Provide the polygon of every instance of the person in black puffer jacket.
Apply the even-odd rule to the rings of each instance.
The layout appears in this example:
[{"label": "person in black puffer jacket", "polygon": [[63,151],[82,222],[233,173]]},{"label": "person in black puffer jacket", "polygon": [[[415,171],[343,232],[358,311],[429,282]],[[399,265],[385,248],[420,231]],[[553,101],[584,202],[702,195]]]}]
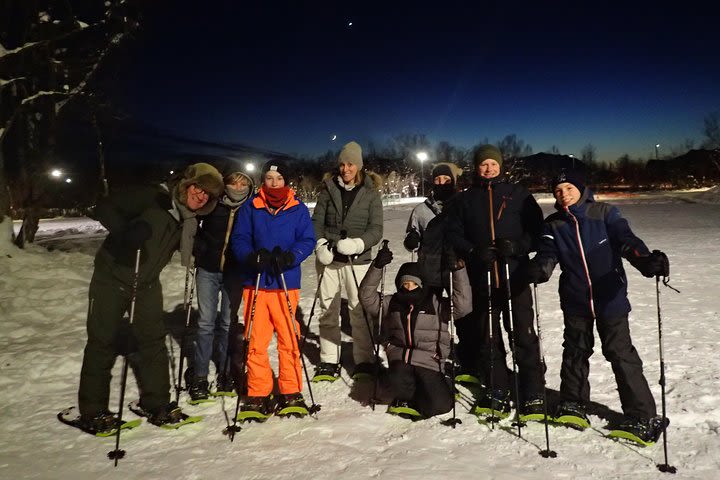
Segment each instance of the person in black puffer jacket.
[{"label": "person in black puffer jacket", "polygon": [[[459,340],[458,355],[462,372],[472,375],[482,372],[478,380],[487,387],[488,395],[479,397],[477,407],[484,408],[494,401],[504,410],[509,410],[509,378],[506,366],[506,351],[500,326],[500,312],[506,331],[512,325],[514,334],[516,359],[519,372],[520,412],[531,405],[541,408],[543,374],[539,354],[538,340],[533,325],[534,316],[532,296],[526,276],[528,257],[540,233],[543,219],[540,207],[525,187],[511,181],[502,171],[503,158],[500,150],[489,144],[478,148],[474,156],[475,174],[472,187],[458,194],[449,213],[448,237],[454,246],[458,256],[466,261],[473,290],[473,313],[456,324]],[[512,308],[512,319],[508,307],[506,271],[509,271]],[[490,341],[488,315],[492,307],[492,347]]]}]

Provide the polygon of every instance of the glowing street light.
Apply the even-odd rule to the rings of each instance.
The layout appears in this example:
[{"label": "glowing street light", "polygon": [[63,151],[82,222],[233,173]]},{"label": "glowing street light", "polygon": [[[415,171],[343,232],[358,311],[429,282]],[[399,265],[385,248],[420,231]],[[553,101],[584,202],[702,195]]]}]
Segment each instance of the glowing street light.
[{"label": "glowing street light", "polygon": [[245,170],[248,172],[253,172],[255,169],[255,164],[251,162],[249,162],[245,164]]},{"label": "glowing street light", "polygon": [[50,174],[53,178],[57,178],[61,177],[63,173],[62,170],[58,169],[53,169],[50,173]]},{"label": "glowing street light", "polygon": [[657,161],[659,159],[658,150],[660,146],[659,142],[658,144],[655,144],[655,155]]},{"label": "glowing street light", "polygon": [[420,161],[421,165],[421,177],[420,179],[422,195],[423,197],[425,196],[424,189],[424,162],[428,159],[428,155],[425,151],[421,151],[416,153],[416,158]]},{"label": "glowing street light", "polygon": [[66,178],[65,181],[67,183],[72,183],[72,179],[70,178]]}]

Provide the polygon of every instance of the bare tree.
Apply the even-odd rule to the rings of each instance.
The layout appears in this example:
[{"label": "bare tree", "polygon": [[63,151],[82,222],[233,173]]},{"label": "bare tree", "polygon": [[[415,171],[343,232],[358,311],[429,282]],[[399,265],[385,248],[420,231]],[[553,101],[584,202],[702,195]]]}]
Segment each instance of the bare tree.
[{"label": "bare tree", "polygon": [[704,128],[703,132],[706,137],[702,147],[709,149],[715,149],[720,148],[720,112],[713,112],[704,118]]},{"label": "bare tree", "polygon": [[15,208],[23,208],[23,226],[14,243],[22,247],[26,241],[33,241],[38,222],[36,203],[46,185],[46,177],[41,172],[53,154],[57,118],[67,104],[77,98],[86,98],[94,95],[93,82],[100,67],[105,63],[108,56],[137,26],[137,11],[130,0],[6,0],[0,4],[0,17],[11,21],[12,28],[2,29],[0,52],[0,222],[11,214],[11,196],[8,179],[12,179]]},{"label": "bare tree", "polygon": [[597,155],[596,148],[591,144],[586,144],[581,150],[581,160],[587,165],[592,168],[595,163],[597,159]]}]

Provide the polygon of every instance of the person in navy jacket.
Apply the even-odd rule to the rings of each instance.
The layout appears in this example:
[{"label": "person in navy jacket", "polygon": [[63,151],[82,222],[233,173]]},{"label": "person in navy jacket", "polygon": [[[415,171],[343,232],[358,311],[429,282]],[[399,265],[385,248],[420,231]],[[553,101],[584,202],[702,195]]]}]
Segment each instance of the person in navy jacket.
[{"label": "person in navy jacket", "polygon": [[570,171],[559,174],[552,182],[552,191],[556,200],[556,212],[546,218],[536,254],[528,268],[528,278],[531,283],[547,282],[556,264],[560,263],[559,295],[564,318],[564,336],[560,394],[561,400],[555,418],[581,428],[589,426],[585,408],[590,399],[589,359],[593,352],[594,341],[593,324],[597,326],[604,356],[612,364],[623,410],[627,420],[619,429],[629,430],[646,442],[655,442],[665,426],[656,415],[656,405],[643,372],[641,359],[631,341],[628,318],[631,307],[627,297],[627,280],[622,261],[623,256],[646,277],[665,276],[669,273],[669,263],[665,254],[657,250],[650,252],[644,242],[634,234],[617,207],[601,202],[596,202],[591,191],[576,172]]}]

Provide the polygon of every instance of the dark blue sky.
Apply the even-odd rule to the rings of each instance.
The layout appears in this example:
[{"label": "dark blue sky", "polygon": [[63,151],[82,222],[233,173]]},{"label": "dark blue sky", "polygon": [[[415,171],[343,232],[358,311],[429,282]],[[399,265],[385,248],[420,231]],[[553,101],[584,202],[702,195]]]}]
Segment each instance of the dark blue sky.
[{"label": "dark blue sky", "polygon": [[493,143],[508,134],[515,134],[539,152],[556,145],[562,153],[579,155],[582,147],[592,142],[600,160],[614,160],[624,153],[645,158],[654,155],[654,144],[661,143],[660,156],[690,139],[699,147],[705,115],[720,110],[720,42],[717,35],[718,7],[674,3],[672,7],[603,5],[598,2],[577,2],[571,7],[505,2],[500,6],[486,2],[433,2],[429,5],[388,1],[384,7],[370,2],[334,2],[328,6],[284,6],[282,1],[247,7],[245,2],[165,2],[149,13],[130,53],[132,61],[117,74],[124,108],[144,121],[182,134],[210,140],[241,142],[279,152],[316,155],[338,147],[351,139],[379,144],[399,133],[425,133],[433,141],[445,140],[467,148],[487,138]]}]

